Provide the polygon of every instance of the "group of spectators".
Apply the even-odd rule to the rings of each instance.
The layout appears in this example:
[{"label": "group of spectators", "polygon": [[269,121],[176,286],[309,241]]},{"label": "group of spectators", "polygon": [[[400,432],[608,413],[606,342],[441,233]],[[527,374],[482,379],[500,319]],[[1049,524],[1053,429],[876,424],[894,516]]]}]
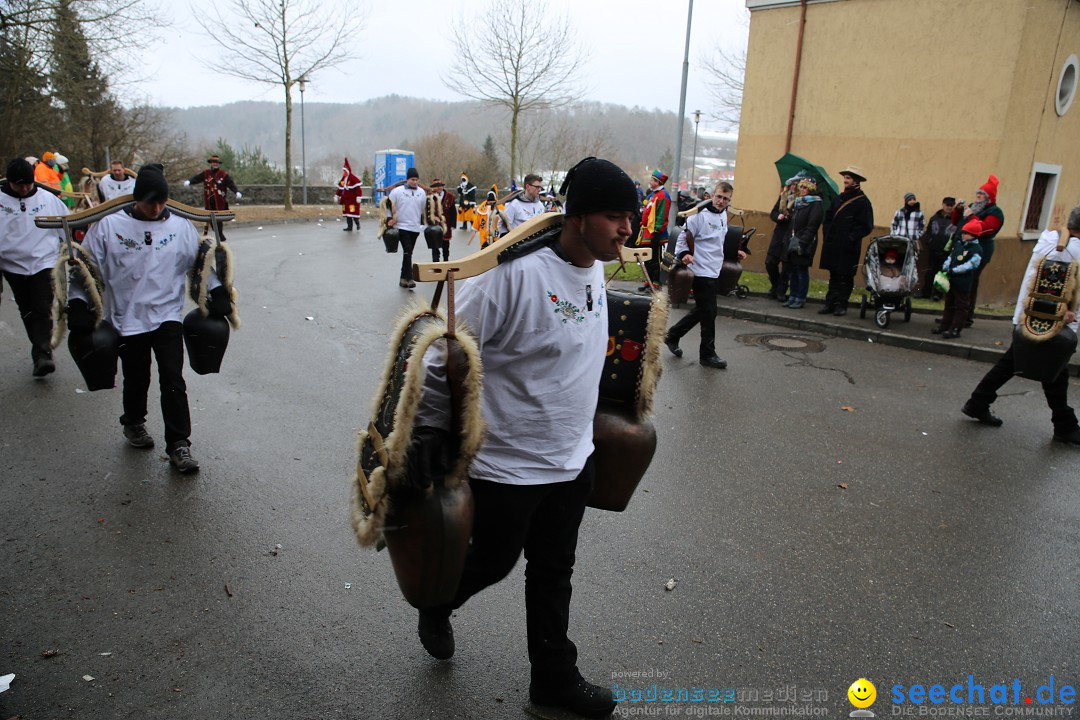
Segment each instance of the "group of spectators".
[{"label": "group of spectators", "polygon": [[851,165],[840,171],[844,188],[827,209],[823,209],[822,192],[817,179],[807,173],[801,172],[786,180],[770,214],[775,226],[767,254],[765,266],[771,285],[768,296],[782,302],[786,307],[797,309],[805,307],[809,286],[809,270],[817,249],[819,228],[824,227],[819,267],[829,272],[829,283],[824,305],[818,312],[822,314],[845,315],[860,261],[862,240],[871,232],[874,223],[872,203],[860,187],[867,178],[857,166]]}]

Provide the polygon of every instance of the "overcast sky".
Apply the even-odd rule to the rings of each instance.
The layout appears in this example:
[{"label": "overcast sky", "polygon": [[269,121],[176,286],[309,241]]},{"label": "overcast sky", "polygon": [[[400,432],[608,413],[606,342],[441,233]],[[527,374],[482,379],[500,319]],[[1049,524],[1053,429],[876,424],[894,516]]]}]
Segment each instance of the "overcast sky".
[{"label": "overcast sky", "polygon": [[[438,67],[455,63],[449,33],[455,13],[485,6],[485,0],[349,0],[326,0],[325,9],[340,13],[339,7],[368,7],[366,29],[352,41],[358,60],[317,73],[305,90],[305,102],[353,103],[390,94],[454,101],[466,99],[441,84]],[[535,2],[556,13],[568,12],[579,24],[579,36],[591,51],[587,74],[581,83],[583,99],[677,112],[689,0],[521,0]],[[144,61],[133,87],[125,88],[137,100],[148,100],[151,104],[184,107],[221,104],[241,100],[283,101],[283,88],[236,80],[207,68],[206,60],[220,57],[220,49],[194,20],[195,12],[206,14],[211,0],[182,0],[168,7],[171,22]],[[744,0],[694,0],[686,110],[687,117],[697,108],[704,112],[700,130],[723,128],[708,119],[711,103],[700,68],[701,54],[719,46],[732,50],[745,49],[749,17]],[[215,0],[224,8],[232,0]],[[294,88],[294,101],[299,102],[299,93]]]}]

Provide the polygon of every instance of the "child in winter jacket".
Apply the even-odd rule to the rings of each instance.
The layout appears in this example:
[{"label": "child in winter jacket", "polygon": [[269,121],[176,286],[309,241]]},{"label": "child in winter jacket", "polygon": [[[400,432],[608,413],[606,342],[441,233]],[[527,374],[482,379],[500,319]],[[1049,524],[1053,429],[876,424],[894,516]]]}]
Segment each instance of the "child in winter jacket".
[{"label": "child in winter jacket", "polygon": [[950,286],[945,299],[945,308],[940,324],[931,331],[940,334],[942,338],[958,338],[972,308],[975,272],[982,262],[982,248],[978,239],[983,230],[982,223],[978,218],[972,217],[962,227],[961,241],[954,245],[942,268],[948,275]]}]

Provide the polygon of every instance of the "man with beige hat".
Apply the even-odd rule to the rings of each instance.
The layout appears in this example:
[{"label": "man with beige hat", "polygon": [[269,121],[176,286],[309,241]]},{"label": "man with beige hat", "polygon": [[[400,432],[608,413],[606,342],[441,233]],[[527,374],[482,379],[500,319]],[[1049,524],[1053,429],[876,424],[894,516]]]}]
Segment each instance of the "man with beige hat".
[{"label": "man with beige hat", "polygon": [[840,171],[844,187],[843,192],[834,199],[823,220],[824,233],[819,268],[829,271],[829,282],[824,306],[818,314],[845,315],[859,264],[862,258],[861,242],[871,232],[874,224],[872,203],[861,189],[861,183],[867,181],[861,169],[853,164]]}]

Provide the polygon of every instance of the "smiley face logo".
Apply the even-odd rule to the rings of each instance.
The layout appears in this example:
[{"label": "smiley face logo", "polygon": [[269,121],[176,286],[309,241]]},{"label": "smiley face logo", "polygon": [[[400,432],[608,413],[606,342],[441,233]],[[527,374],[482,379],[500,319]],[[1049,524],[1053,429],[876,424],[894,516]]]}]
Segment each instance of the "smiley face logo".
[{"label": "smiley face logo", "polygon": [[860,678],[851,685],[848,690],[848,697],[851,704],[857,708],[864,709],[873,704],[876,698],[876,689],[874,685],[864,678]]}]

